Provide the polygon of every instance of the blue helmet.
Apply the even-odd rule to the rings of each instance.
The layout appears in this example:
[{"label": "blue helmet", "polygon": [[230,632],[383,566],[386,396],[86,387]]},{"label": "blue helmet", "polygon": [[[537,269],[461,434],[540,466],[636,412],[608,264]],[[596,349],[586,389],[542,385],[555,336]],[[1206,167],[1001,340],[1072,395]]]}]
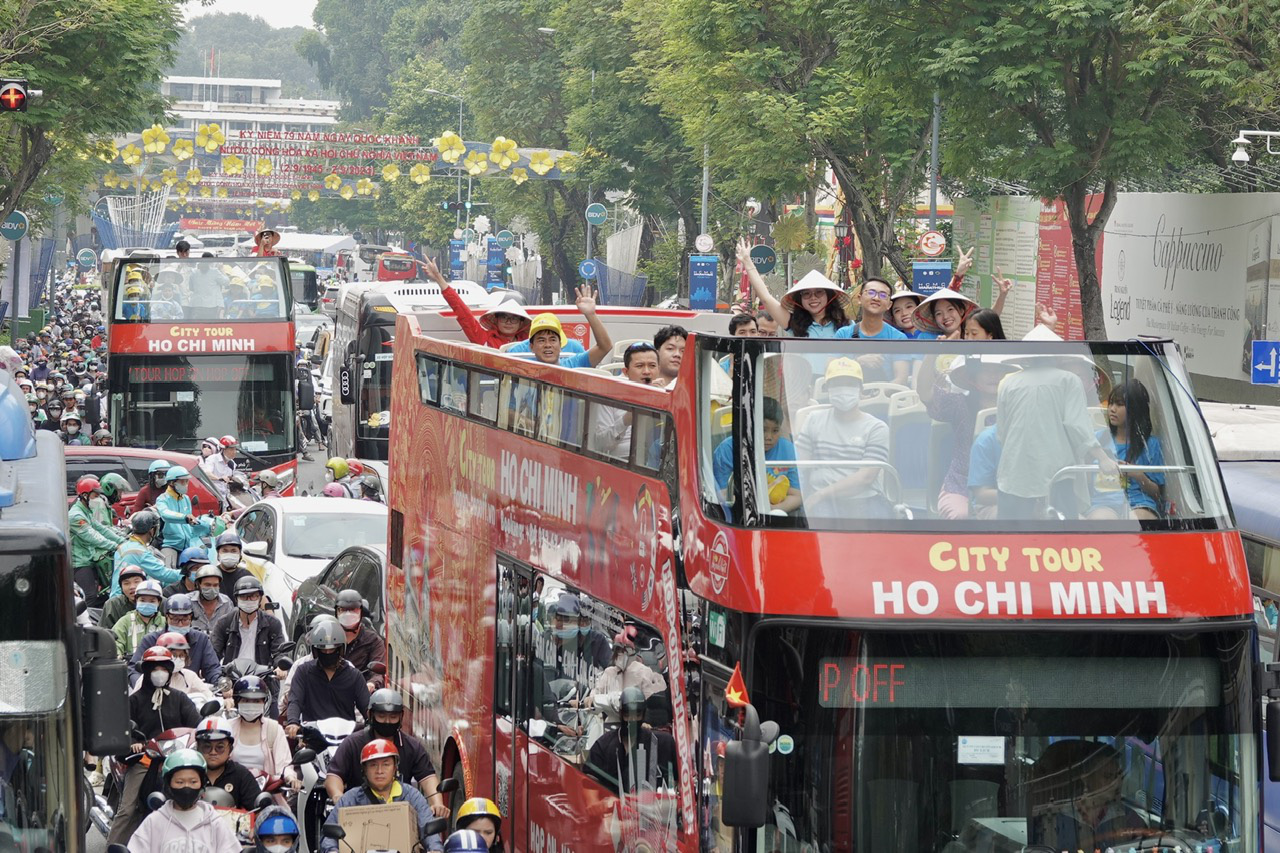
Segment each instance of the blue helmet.
[{"label": "blue helmet", "polygon": [[265,681],[258,676],[248,675],[237,680],[233,687],[233,697],[238,702],[243,698],[259,698],[266,699],[269,695],[269,691]]},{"label": "blue helmet", "polygon": [[[292,814],[282,806],[268,806],[259,813],[255,822],[255,838],[260,839],[265,836],[289,835],[297,838],[300,834],[298,823]],[[259,841],[259,850],[264,849]]]},{"label": "blue helmet", "polygon": [[165,472],[171,467],[171,463],[162,459],[157,459],[150,464],[148,468],[148,475]]},{"label": "blue helmet", "polygon": [[170,483],[182,478],[190,478],[190,473],[187,468],[179,465],[175,465],[168,468],[165,474],[165,482]]},{"label": "blue helmet", "polygon": [[208,557],[207,549],[201,546],[192,546],[183,550],[180,555],[178,560],[179,566],[185,566],[189,564],[208,564],[210,561]]},{"label": "blue helmet", "polygon": [[483,838],[475,830],[461,829],[451,834],[445,842],[444,849],[445,853],[487,853],[488,847]]},{"label": "blue helmet", "polygon": [[165,607],[164,611],[166,615],[185,615],[194,613],[194,605],[191,596],[183,593],[176,593],[169,596],[165,603]]}]

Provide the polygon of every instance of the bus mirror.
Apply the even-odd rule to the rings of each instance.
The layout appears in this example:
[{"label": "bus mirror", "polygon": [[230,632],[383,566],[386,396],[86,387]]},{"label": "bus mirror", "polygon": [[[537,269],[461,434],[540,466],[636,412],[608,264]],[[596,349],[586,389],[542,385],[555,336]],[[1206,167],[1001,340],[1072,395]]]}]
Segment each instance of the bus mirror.
[{"label": "bus mirror", "polygon": [[354,404],[353,375],[352,369],[349,363],[344,363],[339,371],[338,384],[338,389],[341,402],[346,405]]},{"label": "bus mirror", "polygon": [[82,666],[83,736],[85,750],[95,755],[119,755],[128,751],[131,744],[130,732],[133,726],[129,718],[129,706],[119,700],[128,692],[128,668],[123,660],[96,658]]},{"label": "bus mirror", "polygon": [[1267,756],[1269,779],[1273,782],[1280,782],[1280,698],[1272,698],[1267,701],[1265,727]]},{"label": "bus mirror", "polygon": [[[748,704],[743,708],[744,718],[740,739],[725,745],[722,799],[722,823],[727,826],[760,827],[764,825],[768,812],[768,745],[754,706]],[[769,722],[773,735],[777,734],[777,725]]]},{"label": "bus mirror", "polygon": [[442,794],[451,793],[459,789],[458,781],[456,777],[450,777],[441,781],[437,787],[437,791]]}]

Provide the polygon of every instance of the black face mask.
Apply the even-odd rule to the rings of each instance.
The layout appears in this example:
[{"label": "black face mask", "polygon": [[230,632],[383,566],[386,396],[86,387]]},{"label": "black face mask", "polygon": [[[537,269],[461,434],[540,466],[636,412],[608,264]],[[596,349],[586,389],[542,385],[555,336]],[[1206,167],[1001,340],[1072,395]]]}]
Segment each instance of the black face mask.
[{"label": "black face mask", "polygon": [[197,788],[178,788],[168,787],[167,792],[168,798],[174,803],[176,807],[183,809],[190,809],[197,801],[201,794],[201,789]]},{"label": "black face mask", "polygon": [[384,723],[375,720],[371,722],[371,727],[374,734],[381,738],[393,739],[399,732],[401,727],[400,722]]},{"label": "black face mask", "polygon": [[335,650],[324,652],[316,651],[315,657],[322,667],[328,669],[335,667],[342,658],[342,654],[341,650],[335,649]]}]

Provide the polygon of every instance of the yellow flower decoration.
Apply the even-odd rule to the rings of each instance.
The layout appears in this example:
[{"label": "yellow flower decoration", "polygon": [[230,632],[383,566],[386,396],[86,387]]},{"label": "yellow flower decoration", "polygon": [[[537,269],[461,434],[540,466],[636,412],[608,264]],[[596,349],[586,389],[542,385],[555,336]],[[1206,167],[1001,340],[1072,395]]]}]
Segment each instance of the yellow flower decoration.
[{"label": "yellow flower decoration", "polygon": [[179,182],[174,189],[181,196],[185,196],[189,194],[190,190],[190,185],[185,182]]},{"label": "yellow flower decoration", "polygon": [[463,164],[469,175],[476,176],[485,173],[488,169],[488,157],[484,152],[478,151],[470,151],[464,159]]},{"label": "yellow flower decoration", "polygon": [[396,181],[401,174],[397,164],[392,163],[384,166],[381,172],[383,180],[390,182]]},{"label": "yellow flower decoration", "polygon": [[178,177],[177,179],[176,169],[169,168],[164,170],[160,173],[159,182],[166,186],[172,186],[177,183]]},{"label": "yellow flower decoration", "polygon": [[571,154],[565,154],[557,163],[557,164],[562,173],[570,173],[574,171],[576,167],[576,162],[578,158]]},{"label": "yellow flower decoration", "polygon": [[465,143],[458,134],[452,131],[447,131],[438,138],[436,147],[442,159],[450,163],[456,163],[466,150]]},{"label": "yellow flower decoration", "polygon": [[517,143],[500,135],[492,143],[489,159],[499,170],[505,170],[519,161],[520,155],[517,150]]},{"label": "yellow flower decoration", "polygon": [[194,153],[194,149],[192,141],[188,139],[179,139],[173,143],[172,153],[177,161],[182,162],[191,158]]},{"label": "yellow flower decoration", "polygon": [[244,168],[244,162],[238,155],[228,155],[223,158],[223,171],[229,175],[239,175],[243,174]]},{"label": "yellow flower decoration", "polygon": [[324,185],[327,190],[336,191],[342,186],[342,179],[335,173],[331,173],[325,177],[323,181]]},{"label": "yellow flower decoration", "polygon": [[142,138],[145,152],[153,154],[160,154],[167,148],[170,138],[162,126],[155,123],[152,127],[142,132]]},{"label": "yellow flower decoration", "polygon": [[180,204],[186,204],[188,200],[186,196],[182,195],[183,196],[179,196],[178,200]]},{"label": "yellow flower decoration", "polygon": [[529,168],[540,176],[544,176],[552,170],[555,166],[555,161],[549,152],[545,151],[535,151],[530,154],[529,161]]},{"label": "yellow flower decoration", "polygon": [[119,156],[119,152],[113,143],[107,141],[100,144],[98,148],[98,155],[104,162],[111,163]]},{"label": "yellow flower decoration", "polygon": [[210,123],[205,125],[200,125],[197,129],[195,145],[204,149],[209,153],[215,153],[226,140],[218,123]]},{"label": "yellow flower decoration", "polygon": [[184,178],[187,183],[194,185],[198,184],[202,181],[203,176],[199,169],[195,167],[191,167],[187,171]]},{"label": "yellow flower decoration", "polygon": [[112,172],[108,172],[103,176],[102,181],[103,186],[109,188],[115,188],[118,184],[118,180],[116,175]]},{"label": "yellow flower decoration", "polygon": [[429,181],[431,177],[431,169],[427,164],[419,163],[410,168],[409,176],[414,183],[421,185]]},{"label": "yellow flower decoration", "polygon": [[256,207],[261,208],[266,206],[266,202],[260,198],[255,201]]},{"label": "yellow flower decoration", "polygon": [[215,194],[217,198],[224,199],[228,197],[228,193],[227,188],[223,187],[218,187]]},{"label": "yellow flower decoration", "polygon": [[291,193],[291,199],[296,201],[301,199],[302,195],[301,190],[293,190]]},{"label": "yellow flower decoration", "polygon": [[345,200],[350,200],[355,194],[355,189],[350,183],[346,183],[341,186],[341,188],[338,195]]},{"label": "yellow flower decoration", "polygon": [[528,174],[526,168],[517,168],[512,170],[511,178],[518,186],[529,180]]},{"label": "yellow flower decoration", "polygon": [[381,185],[373,185],[372,195],[374,199],[380,199],[381,195]]},{"label": "yellow flower decoration", "polygon": [[258,175],[265,177],[271,175],[273,171],[273,163],[267,158],[259,158],[256,163],[255,170]]},{"label": "yellow flower decoration", "polygon": [[360,195],[371,195],[373,190],[373,184],[371,180],[367,178],[361,178],[356,183],[356,192]]},{"label": "yellow flower decoration", "polygon": [[199,189],[199,195],[203,198],[208,198],[212,196],[212,191],[210,187],[206,186],[201,186]]},{"label": "yellow flower decoration", "polygon": [[308,192],[307,197],[309,201],[314,202],[318,201],[320,198],[320,191],[312,189]]},{"label": "yellow flower decoration", "polygon": [[120,152],[121,159],[127,166],[134,166],[139,164],[142,159],[142,150],[138,148],[135,144],[130,143]]}]

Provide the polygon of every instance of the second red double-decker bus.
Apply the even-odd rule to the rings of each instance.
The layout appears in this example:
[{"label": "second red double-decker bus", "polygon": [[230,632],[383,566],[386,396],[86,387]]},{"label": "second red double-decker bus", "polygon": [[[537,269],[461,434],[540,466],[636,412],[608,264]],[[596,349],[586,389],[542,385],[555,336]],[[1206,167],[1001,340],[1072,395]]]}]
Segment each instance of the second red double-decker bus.
[{"label": "second red double-decker bus", "polygon": [[[413,726],[467,793],[498,801],[508,850],[1022,851],[1183,849],[1259,850],[1260,690],[1271,686],[1253,665],[1256,638],[1247,568],[1207,436],[1173,345],[890,342],[701,337],[692,342],[672,391],[528,362],[431,338],[400,317],[394,368],[387,598],[392,677],[412,700]],[[936,359],[944,376],[923,392],[879,379],[894,361]],[[968,509],[944,514],[937,506],[950,461],[964,454]]]},{"label": "second red double-decker bus", "polygon": [[202,438],[232,435],[239,439],[242,455],[254,470],[272,468],[280,474],[286,495],[292,492],[297,462],[294,363],[293,301],[286,259],[266,258],[132,259],[117,266],[108,312],[110,414],[112,432],[119,444],[197,454]]}]

